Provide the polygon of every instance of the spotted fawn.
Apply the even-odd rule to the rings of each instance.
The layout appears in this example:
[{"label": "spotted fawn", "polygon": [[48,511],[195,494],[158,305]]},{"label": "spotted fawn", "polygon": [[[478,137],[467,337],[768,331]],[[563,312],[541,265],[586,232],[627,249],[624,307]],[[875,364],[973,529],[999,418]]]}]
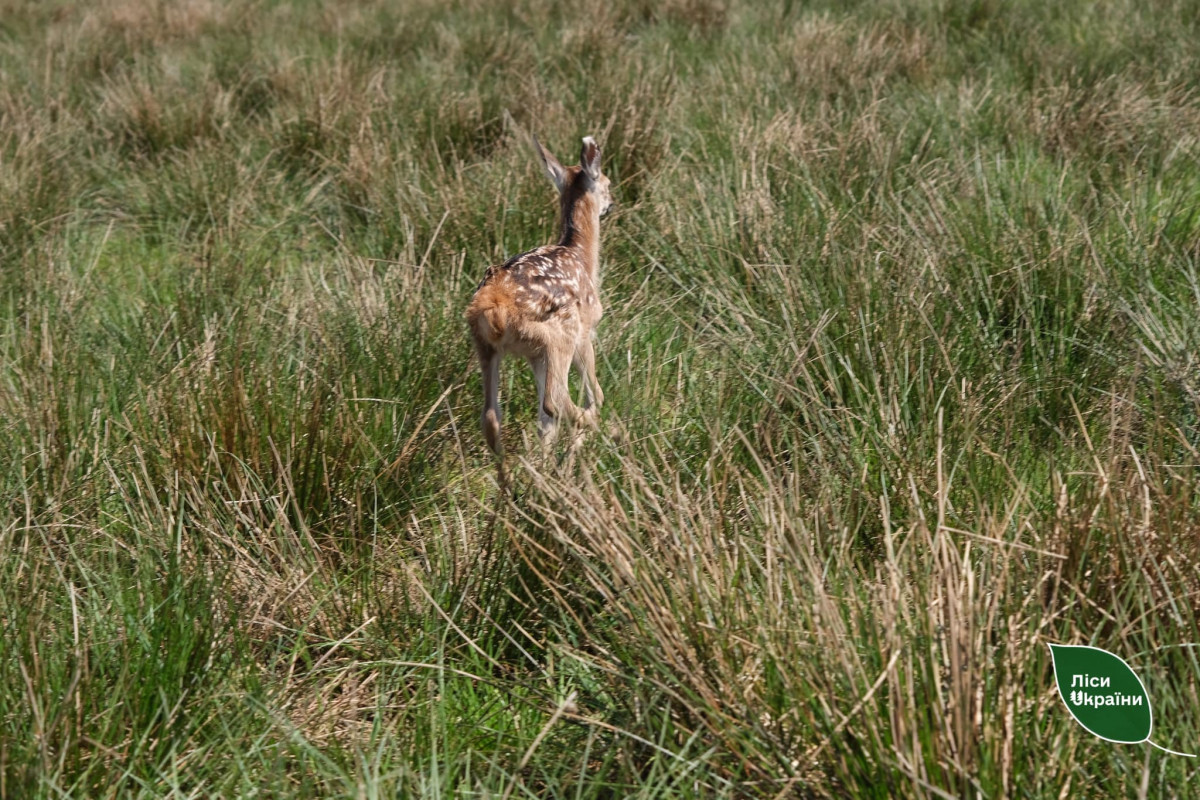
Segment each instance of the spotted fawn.
[{"label": "spotted fawn", "polygon": [[[600,149],[591,137],[583,138],[579,166],[563,167],[534,137],[533,146],[546,173],[560,194],[561,232],[558,242],[514,256],[503,264],[490,266],[474,294],[466,314],[483,375],[484,399],[481,430],[494,454],[503,459],[499,397],[499,369],[501,360],[507,353],[527,359],[533,371],[538,389],[539,431],[544,441],[553,438],[560,417],[593,425],[604,396],[596,378],[593,340],[602,309],[599,297],[599,219],[611,208],[610,181],[600,170]],[[568,393],[568,372],[573,362],[584,383],[584,407],[577,407]]]}]

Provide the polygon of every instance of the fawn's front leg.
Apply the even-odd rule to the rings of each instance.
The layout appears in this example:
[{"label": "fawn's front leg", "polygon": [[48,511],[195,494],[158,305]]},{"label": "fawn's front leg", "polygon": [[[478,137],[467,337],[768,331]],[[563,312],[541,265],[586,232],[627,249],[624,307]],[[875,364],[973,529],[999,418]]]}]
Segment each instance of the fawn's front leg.
[{"label": "fawn's front leg", "polygon": [[554,417],[546,412],[547,402],[547,385],[548,357],[545,353],[529,360],[534,376],[537,387],[539,436],[544,440],[553,435]]},{"label": "fawn's front leg", "polygon": [[550,441],[555,436],[559,420],[564,417],[574,423],[589,416],[571,400],[568,385],[568,378],[572,357],[571,350],[553,348],[546,351],[544,363],[544,391],[539,391],[539,424],[544,439]]},{"label": "fawn's front leg", "polygon": [[604,395],[596,377],[595,366],[595,354],[591,334],[581,337],[574,355],[574,364],[581,377],[584,389],[584,404],[585,418],[594,423],[598,408],[604,403]]}]

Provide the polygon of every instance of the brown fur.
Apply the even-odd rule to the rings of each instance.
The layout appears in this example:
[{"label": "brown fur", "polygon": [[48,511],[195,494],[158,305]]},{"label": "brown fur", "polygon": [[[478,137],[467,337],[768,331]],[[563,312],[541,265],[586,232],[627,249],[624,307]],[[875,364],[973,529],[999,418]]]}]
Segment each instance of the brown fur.
[{"label": "brown fur", "polygon": [[[534,145],[546,171],[560,192],[561,234],[558,243],[523,253],[488,269],[465,313],[483,373],[485,401],[481,424],[486,441],[498,457],[503,455],[499,398],[499,363],[507,353],[525,358],[533,369],[539,390],[539,429],[544,439],[554,434],[559,417],[592,423],[604,396],[596,380],[592,339],[603,310],[599,300],[599,218],[609,208],[608,180],[599,170],[600,150],[590,138],[584,139],[580,166],[564,168],[534,140]],[[566,379],[572,362],[582,374],[586,399],[582,410],[570,398]]]}]

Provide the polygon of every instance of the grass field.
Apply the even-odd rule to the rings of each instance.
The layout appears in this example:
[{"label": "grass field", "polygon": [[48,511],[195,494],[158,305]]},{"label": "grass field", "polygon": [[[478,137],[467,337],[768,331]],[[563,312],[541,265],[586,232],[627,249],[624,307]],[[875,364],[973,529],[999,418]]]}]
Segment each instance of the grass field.
[{"label": "grass field", "polygon": [[[0,797],[998,798],[1183,797],[1200,792],[1198,760],[1095,739],[1070,718],[1055,691],[1047,642],[1090,644],[1121,654],[1142,677],[1154,706],[1154,742],[1192,754],[1200,748],[1200,90],[1200,2],[901,0],[873,3],[712,0],[365,2],[0,1]],[[599,328],[602,428],[578,446],[540,450],[530,370],[509,361],[502,390],[515,497],[502,494],[477,424],[482,392],[461,312],[486,265],[553,238],[555,198],[518,129],[532,131],[565,161],[594,133],[619,204],[603,225],[605,318]]]}]

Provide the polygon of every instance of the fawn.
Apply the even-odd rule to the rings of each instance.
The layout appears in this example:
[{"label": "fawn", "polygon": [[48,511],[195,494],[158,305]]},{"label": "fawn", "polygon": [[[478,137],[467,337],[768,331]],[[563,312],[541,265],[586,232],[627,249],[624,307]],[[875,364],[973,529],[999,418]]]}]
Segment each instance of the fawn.
[{"label": "fawn", "polygon": [[[553,439],[559,416],[593,425],[604,396],[596,378],[593,331],[603,312],[599,299],[599,221],[612,205],[608,179],[600,171],[600,149],[591,136],[583,138],[579,166],[563,167],[553,155],[545,151],[535,136],[532,143],[545,171],[560,193],[561,233],[558,243],[540,247],[488,268],[465,313],[482,370],[485,399],[481,430],[491,450],[503,460],[499,398],[499,365],[507,353],[528,359],[538,387],[539,431],[543,441]],[[568,372],[573,362],[584,382],[584,408],[576,407],[568,392]]]}]

